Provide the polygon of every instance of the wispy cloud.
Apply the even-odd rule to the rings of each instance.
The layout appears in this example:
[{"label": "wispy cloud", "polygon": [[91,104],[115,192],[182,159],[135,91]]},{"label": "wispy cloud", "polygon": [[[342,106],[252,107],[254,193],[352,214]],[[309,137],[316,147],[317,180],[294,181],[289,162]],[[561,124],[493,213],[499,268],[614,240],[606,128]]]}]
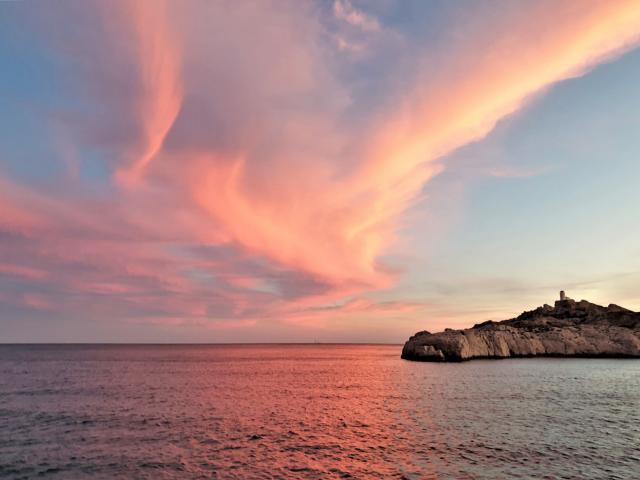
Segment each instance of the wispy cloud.
[{"label": "wispy cloud", "polygon": [[333,11],[336,18],[352,26],[368,32],[376,32],[380,30],[380,25],[377,19],[361,10],[355,8],[349,0],[335,0],[333,6]]},{"label": "wispy cloud", "polygon": [[[517,14],[492,15],[482,27],[462,18],[456,28],[466,33],[454,44],[436,47],[416,43],[396,54],[414,67],[379,98],[360,93],[360,83],[345,73],[327,41],[325,19],[308,3],[292,1],[277,9],[267,2],[194,2],[183,4],[145,1],[133,5],[127,2],[93,3],[72,12],[74,25],[102,25],[94,31],[72,29],[67,41],[40,46],[68,59],[69,88],[83,107],[66,116],[75,146],[88,157],[99,157],[105,172],[99,192],[78,177],[64,184],[32,185],[4,178],[0,195],[0,283],[21,294],[0,302],[11,302],[13,315],[47,307],[68,315],[211,323],[221,329],[236,322],[247,327],[266,319],[318,318],[330,315],[414,315],[414,305],[365,301],[367,293],[392,286],[401,273],[380,260],[396,241],[399,223],[426,183],[442,170],[441,157],[488,134],[497,122],[558,81],[575,76],[637,44],[640,27],[640,3],[620,1],[584,1],[578,10],[573,2],[535,2]],[[383,25],[347,1],[335,1],[332,13],[337,19],[363,31],[377,32]],[[53,24],[45,24],[40,37],[65,35]],[[442,48],[436,56],[428,48]],[[392,65],[385,74],[396,75]]]}]

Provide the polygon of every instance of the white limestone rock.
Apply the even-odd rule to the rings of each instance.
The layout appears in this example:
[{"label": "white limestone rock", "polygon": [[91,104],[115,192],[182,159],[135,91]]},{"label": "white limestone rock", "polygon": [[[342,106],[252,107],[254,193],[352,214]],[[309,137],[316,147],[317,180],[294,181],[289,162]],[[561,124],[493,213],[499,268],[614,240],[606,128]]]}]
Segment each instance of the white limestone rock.
[{"label": "white limestone rock", "polygon": [[566,298],[556,302],[554,307],[547,305],[522,314],[516,318],[499,322],[488,321],[464,330],[448,330],[438,333],[420,332],[413,336],[405,343],[401,358],[420,361],[460,361],[478,358],[497,358],[543,356],[608,357],[640,357],[640,314],[613,304],[604,307],[583,300],[579,302]]}]

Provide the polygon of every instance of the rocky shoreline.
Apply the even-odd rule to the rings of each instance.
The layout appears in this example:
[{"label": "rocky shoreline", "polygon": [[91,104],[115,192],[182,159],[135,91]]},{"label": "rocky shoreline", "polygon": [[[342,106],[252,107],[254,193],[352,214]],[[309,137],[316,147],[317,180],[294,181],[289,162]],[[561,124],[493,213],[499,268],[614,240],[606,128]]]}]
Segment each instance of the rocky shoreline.
[{"label": "rocky shoreline", "polygon": [[568,298],[561,291],[561,300],[556,301],[554,306],[545,305],[534,310],[525,312],[515,318],[499,322],[487,321],[463,330],[447,329],[443,332],[431,333],[426,331],[418,332],[405,343],[401,357],[408,360],[438,362],[456,362],[474,359],[493,359],[540,356],[555,357],[595,357],[640,358],[640,313],[612,304],[605,307],[582,300],[578,302]]}]

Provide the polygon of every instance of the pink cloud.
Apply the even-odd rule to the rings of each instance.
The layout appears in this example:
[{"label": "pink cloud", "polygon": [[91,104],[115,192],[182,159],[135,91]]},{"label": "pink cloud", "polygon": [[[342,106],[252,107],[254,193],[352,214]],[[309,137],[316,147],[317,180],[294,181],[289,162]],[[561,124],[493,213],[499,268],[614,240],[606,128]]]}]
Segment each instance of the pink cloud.
[{"label": "pink cloud", "polygon": [[142,126],[142,133],[139,144],[131,154],[131,163],[116,172],[117,178],[125,184],[135,183],[143,176],[148,166],[159,152],[168,133],[176,119],[182,103],[182,88],[180,74],[178,41],[172,29],[167,4],[160,2],[146,2],[125,3],[123,9],[117,11],[123,15],[114,16],[121,26],[126,25],[133,38],[135,59],[133,63],[137,66],[141,92],[135,106],[137,116]]},{"label": "pink cloud", "polygon": [[[66,116],[78,146],[100,149],[109,177],[98,194],[78,177],[64,185],[24,186],[5,178],[0,182],[0,275],[28,291],[17,303],[25,309],[50,308],[66,314],[209,326],[251,326],[262,321],[323,322],[330,317],[417,315],[421,303],[367,301],[365,294],[392,286],[400,274],[381,260],[395,242],[403,214],[419,196],[424,185],[445,168],[440,159],[457,148],[486,135],[497,122],[554,83],[575,76],[637,44],[640,27],[640,5],[632,1],[584,1],[579,9],[565,2],[536,2],[521,12],[508,12],[484,26],[461,20],[465,38],[449,46],[439,63],[415,46],[409,51],[417,66],[400,87],[354,122],[355,103],[378,101],[358,96],[344,79],[321,17],[308,3],[292,2],[277,9],[267,2],[118,3],[77,10],[78,19],[98,19],[102,27],[98,34],[82,32],[64,47],[74,55],[75,80],[83,85],[78,97],[97,111]],[[343,1],[334,3],[334,16],[369,32],[380,28],[376,20]]]},{"label": "pink cloud", "polygon": [[0,264],[0,274],[4,274],[21,277],[29,279],[41,279],[46,276],[46,272],[41,270],[20,265],[12,264]]},{"label": "pink cloud", "polygon": [[380,30],[380,24],[375,18],[355,8],[349,0],[335,0],[333,6],[333,11],[336,18],[362,30],[370,32],[374,32]]}]

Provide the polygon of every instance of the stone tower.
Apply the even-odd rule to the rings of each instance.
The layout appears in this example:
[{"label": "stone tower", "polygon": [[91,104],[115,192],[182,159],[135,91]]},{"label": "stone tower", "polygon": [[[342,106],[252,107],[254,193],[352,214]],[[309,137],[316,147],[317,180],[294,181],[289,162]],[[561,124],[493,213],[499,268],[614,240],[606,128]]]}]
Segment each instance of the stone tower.
[{"label": "stone tower", "polygon": [[560,292],[560,300],[562,301],[566,300],[566,297],[565,292],[566,291],[562,290]]}]

